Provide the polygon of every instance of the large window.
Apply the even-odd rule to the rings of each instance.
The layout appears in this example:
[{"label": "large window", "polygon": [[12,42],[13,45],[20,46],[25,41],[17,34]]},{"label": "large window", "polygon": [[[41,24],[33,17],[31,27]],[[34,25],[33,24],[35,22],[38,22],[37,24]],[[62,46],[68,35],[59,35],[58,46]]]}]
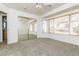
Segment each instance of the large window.
[{"label": "large window", "polygon": [[71,23],[70,30],[71,34],[74,35],[79,35],[79,14],[73,14],[72,16],[71,14],[70,21],[71,22],[70,25]]},{"label": "large window", "polygon": [[59,34],[68,34],[75,35],[79,35],[79,14],[70,14],[72,15],[64,16],[52,19],[51,21],[50,19],[50,32],[53,33],[53,32]]},{"label": "large window", "polygon": [[69,34],[69,16],[66,16],[62,17],[54,19],[54,29],[55,33],[65,34]]},{"label": "large window", "polygon": [[[55,18],[48,20],[43,20],[43,26],[40,27],[43,27],[43,32],[47,32],[59,34],[68,34],[75,35],[79,35],[79,14],[70,14],[72,15],[68,15]],[[30,28],[31,31],[37,32],[37,22],[32,23],[34,24],[31,23]]]},{"label": "large window", "polygon": [[43,22],[43,32],[48,32],[48,22],[49,21],[45,20]]},{"label": "large window", "polygon": [[50,33],[53,33],[54,31],[54,20],[49,20],[50,24]]}]

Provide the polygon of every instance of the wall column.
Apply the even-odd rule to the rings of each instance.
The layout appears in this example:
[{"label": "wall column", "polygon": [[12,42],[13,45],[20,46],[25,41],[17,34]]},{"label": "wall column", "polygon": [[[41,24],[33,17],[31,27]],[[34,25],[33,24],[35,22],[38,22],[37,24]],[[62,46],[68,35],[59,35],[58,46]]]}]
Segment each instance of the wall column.
[{"label": "wall column", "polygon": [[39,38],[42,33],[43,29],[42,30],[43,25],[42,18],[38,18],[37,23],[37,38]]}]

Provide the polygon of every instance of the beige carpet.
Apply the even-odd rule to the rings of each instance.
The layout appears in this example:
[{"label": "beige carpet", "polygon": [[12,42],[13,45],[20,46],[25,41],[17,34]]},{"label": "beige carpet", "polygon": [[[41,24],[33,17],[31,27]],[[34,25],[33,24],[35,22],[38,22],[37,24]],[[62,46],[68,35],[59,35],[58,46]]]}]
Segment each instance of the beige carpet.
[{"label": "beige carpet", "polygon": [[71,55],[75,56],[79,56],[79,46],[74,45],[62,42],[51,39],[46,39],[48,38],[44,39],[46,38],[40,38],[42,39],[28,40],[20,41],[20,42],[13,44],[9,45],[6,47],[0,47],[0,55],[5,56],[73,56]]}]

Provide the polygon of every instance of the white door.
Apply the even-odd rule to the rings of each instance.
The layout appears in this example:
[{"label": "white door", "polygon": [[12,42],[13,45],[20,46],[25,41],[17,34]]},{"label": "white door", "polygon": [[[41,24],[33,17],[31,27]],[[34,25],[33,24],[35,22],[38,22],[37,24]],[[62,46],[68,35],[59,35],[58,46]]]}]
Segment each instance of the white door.
[{"label": "white door", "polygon": [[0,13],[0,42],[4,41],[2,39],[2,17]]},{"label": "white door", "polygon": [[19,34],[18,32],[19,36],[19,40],[28,40],[28,23],[25,21],[20,21],[19,19],[18,23],[19,25],[18,30]]}]

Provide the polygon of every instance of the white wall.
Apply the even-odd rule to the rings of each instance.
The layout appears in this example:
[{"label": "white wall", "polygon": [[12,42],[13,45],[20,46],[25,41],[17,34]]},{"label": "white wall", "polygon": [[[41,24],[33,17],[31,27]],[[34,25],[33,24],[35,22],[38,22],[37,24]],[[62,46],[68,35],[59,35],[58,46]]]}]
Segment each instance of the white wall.
[{"label": "white wall", "polygon": [[[20,20],[18,21],[19,26],[18,26],[18,32],[19,32],[19,35],[24,35],[24,34],[28,34],[28,22],[24,21],[24,19],[21,18],[22,19],[22,21]],[[26,18],[25,20],[27,20]],[[20,18],[19,18],[20,19]]]},{"label": "white wall", "polygon": [[12,43],[17,42],[18,38],[18,32],[17,28],[18,26],[17,21],[18,23],[17,16],[17,15],[15,11],[11,10],[10,9],[7,15],[7,22],[8,34],[8,44]]},{"label": "white wall", "polygon": [[44,38],[49,38],[60,41],[69,43],[77,45],[79,45],[79,36],[66,35],[60,34],[52,34],[48,33],[50,34],[46,33],[42,33],[37,37],[41,38],[39,37]]},{"label": "white wall", "polygon": [[19,11],[9,8],[2,4],[0,4],[0,11],[2,11],[6,13],[7,13],[7,26],[8,30],[7,28],[8,34],[7,32],[8,36],[8,44],[14,43],[18,42],[18,16],[31,17],[37,18],[37,16],[32,14],[27,13]]},{"label": "white wall", "polygon": [[2,42],[2,15],[0,13],[0,42]]},{"label": "white wall", "polygon": [[44,20],[42,18],[38,18],[37,23],[37,37],[39,37],[40,33],[41,35],[43,30],[42,29],[43,24],[42,20]]},{"label": "white wall", "polygon": [[9,9],[8,16],[8,33],[9,31],[8,36],[8,44],[16,42],[18,42],[18,20],[19,22],[18,16],[30,17],[34,17],[37,18],[37,16],[30,14],[29,14],[22,12],[12,9]]},{"label": "white wall", "polygon": [[9,10],[8,7],[5,6],[0,3],[0,11],[2,11],[6,13],[8,13]]}]

